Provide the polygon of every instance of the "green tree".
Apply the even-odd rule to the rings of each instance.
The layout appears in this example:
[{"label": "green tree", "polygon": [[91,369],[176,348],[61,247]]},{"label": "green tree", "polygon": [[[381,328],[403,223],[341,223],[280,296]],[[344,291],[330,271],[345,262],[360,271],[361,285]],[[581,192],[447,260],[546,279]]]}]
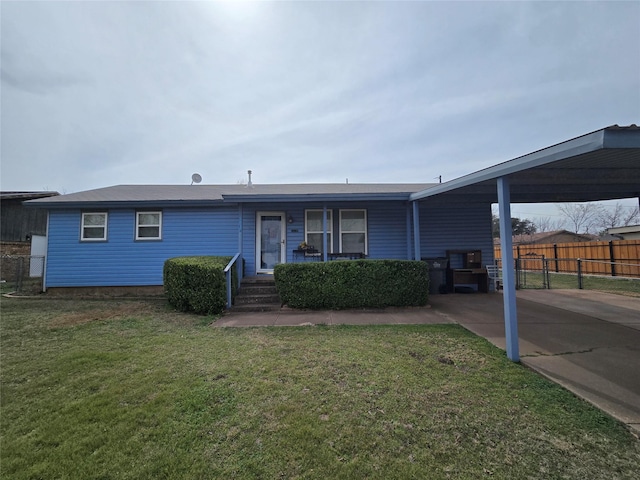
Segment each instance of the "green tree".
[{"label": "green tree", "polygon": [[[522,219],[515,217],[511,217],[511,225],[512,235],[523,235],[532,234],[537,231],[536,225],[531,221],[527,219]],[[500,236],[499,217],[493,214],[492,219],[492,233],[494,238],[499,238]]]}]

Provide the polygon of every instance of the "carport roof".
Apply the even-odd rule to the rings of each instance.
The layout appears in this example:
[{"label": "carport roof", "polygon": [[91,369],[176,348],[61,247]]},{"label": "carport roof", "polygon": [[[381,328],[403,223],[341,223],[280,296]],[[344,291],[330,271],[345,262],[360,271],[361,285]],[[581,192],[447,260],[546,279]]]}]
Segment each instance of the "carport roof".
[{"label": "carport roof", "polygon": [[610,126],[456,179],[413,194],[411,200],[430,200],[445,203],[467,203],[471,200],[475,203],[498,203],[496,180],[501,177],[508,177],[511,191],[511,203],[583,202],[638,197],[640,193],[640,128],[634,124],[626,127]]}]

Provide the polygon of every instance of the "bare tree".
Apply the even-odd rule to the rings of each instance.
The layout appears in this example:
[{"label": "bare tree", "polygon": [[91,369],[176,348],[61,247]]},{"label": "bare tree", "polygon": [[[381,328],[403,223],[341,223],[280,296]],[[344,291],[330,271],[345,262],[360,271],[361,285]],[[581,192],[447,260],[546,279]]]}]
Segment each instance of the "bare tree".
[{"label": "bare tree", "polygon": [[587,202],[585,203],[570,203],[556,204],[556,208],[565,216],[574,233],[589,233],[589,230],[594,230],[600,213],[603,209],[602,205],[591,202]]},{"label": "bare tree", "polygon": [[640,223],[640,207],[636,205],[636,207],[631,209],[626,215],[623,215],[623,225],[621,226],[627,226],[634,225]]},{"label": "bare tree", "polygon": [[618,202],[611,208],[603,208],[597,218],[597,226],[603,230],[623,226],[628,226],[636,223],[639,219],[639,214],[638,207],[626,207],[619,202]]},{"label": "bare tree", "polygon": [[630,211],[626,217],[622,217],[624,218],[624,226],[627,227],[631,225],[637,225],[640,221],[640,207],[636,206],[635,208]]},{"label": "bare tree", "polygon": [[537,232],[549,232],[556,231],[564,229],[564,220],[560,219],[553,219],[550,217],[538,217],[540,218],[535,218],[533,222],[537,228]]}]

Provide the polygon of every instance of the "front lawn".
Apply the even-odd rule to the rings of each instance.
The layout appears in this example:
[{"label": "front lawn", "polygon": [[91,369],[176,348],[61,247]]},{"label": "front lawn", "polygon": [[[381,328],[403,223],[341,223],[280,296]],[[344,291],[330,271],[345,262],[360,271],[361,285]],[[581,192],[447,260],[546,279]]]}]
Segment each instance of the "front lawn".
[{"label": "front lawn", "polygon": [[211,328],[210,318],[172,312],[163,301],[16,299],[1,298],[1,413],[0,476],[15,479],[135,479],[300,478],[311,479],[504,478],[613,479],[636,478],[640,461],[640,443],[618,422],[524,367],[508,361],[503,352],[458,326],[319,327],[228,329]]}]

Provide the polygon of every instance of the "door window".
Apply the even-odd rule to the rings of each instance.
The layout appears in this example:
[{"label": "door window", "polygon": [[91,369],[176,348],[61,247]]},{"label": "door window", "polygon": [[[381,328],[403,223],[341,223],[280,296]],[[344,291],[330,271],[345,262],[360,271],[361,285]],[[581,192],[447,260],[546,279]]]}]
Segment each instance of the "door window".
[{"label": "door window", "polygon": [[283,214],[259,214],[259,247],[258,252],[259,256],[258,263],[258,271],[266,272],[272,271],[276,264],[283,263],[284,253],[284,243]]}]

